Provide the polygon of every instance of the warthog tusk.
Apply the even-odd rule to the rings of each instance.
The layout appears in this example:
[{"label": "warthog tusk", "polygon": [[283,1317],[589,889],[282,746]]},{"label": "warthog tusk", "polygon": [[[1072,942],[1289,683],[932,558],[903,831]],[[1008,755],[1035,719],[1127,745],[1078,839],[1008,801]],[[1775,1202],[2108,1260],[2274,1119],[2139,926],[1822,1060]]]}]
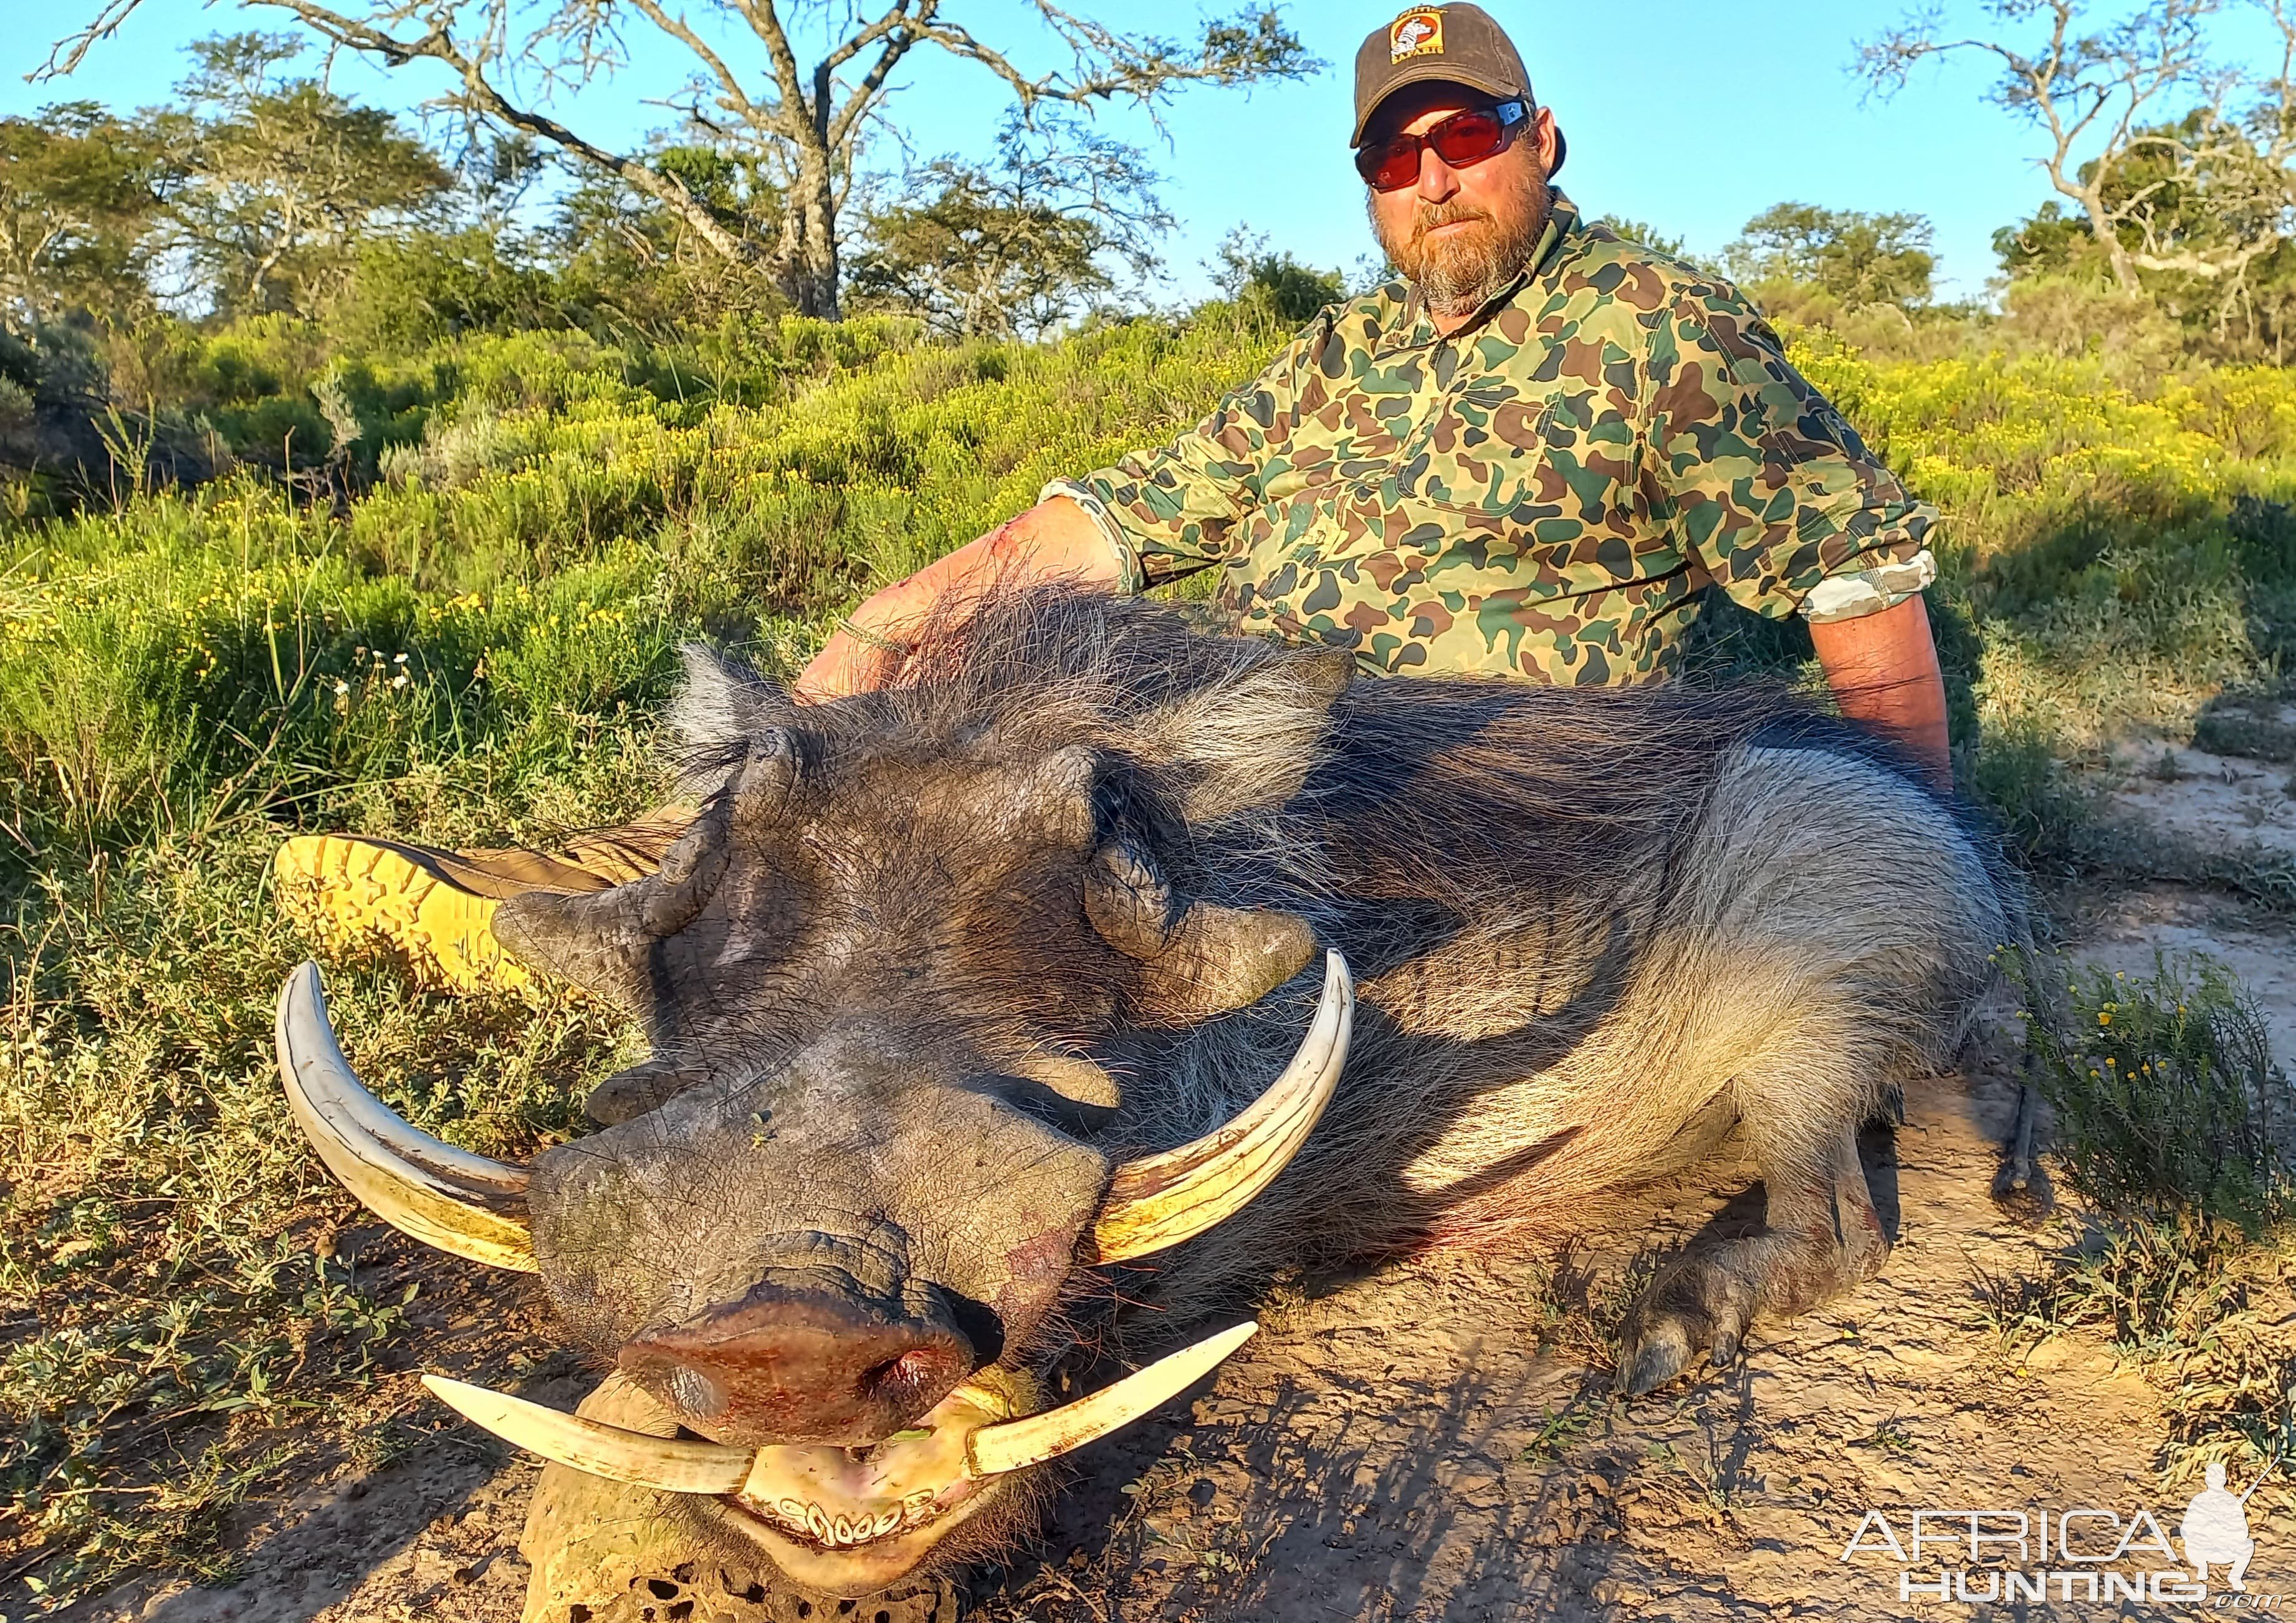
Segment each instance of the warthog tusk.
[{"label": "warthog tusk", "polygon": [[1092,1233],[1096,1261],[1115,1262],[1157,1252],[1203,1233],[1234,1214],[1263,1191],[1299,1152],[1332,1097],[1346,1060],[1355,1002],[1351,976],[1341,955],[1327,950],[1326,974],[1316,1018],[1284,1072],[1254,1103],[1213,1133],[1171,1150],[1125,1162],[1117,1168]]},{"label": "warthog tusk", "polygon": [[[515,1445],[577,1471],[662,1492],[726,1496],[741,1488],[770,1451],[658,1437],[596,1422],[452,1379],[425,1374],[424,1386],[475,1423]],[[1021,1470],[1066,1455],[1144,1414],[1197,1381],[1250,1339],[1259,1327],[1249,1321],[1199,1341],[1076,1402],[1022,1419],[978,1426],[964,1442],[964,1475],[976,1479]]]},{"label": "warthog tusk", "polygon": [[329,1169],[366,1207],[407,1234],[453,1254],[492,1266],[524,1271],[536,1269],[525,1215],[527,1173],[455,1148],[418,1131],[365,1088],[340,1051],[327,1016],[317,966],[308,961],[290,975],[280,994],[276,1024],[277,1062],[291,1113]]},{"label": "warthog tusk", "polygon": [[966,1447],[967,1471],[975,1476],[998,1474],[1047,1462],[1088,1444],[1154,1409],[1222,1362],[1258,1332],[1258,1324],[1247,1322],[1199,1341],[1079,1400],[1037,1414],[979,1428],[972,1433]]},{"label": "warthog tusk", "polygon": [[750,1471],[754,1450],[702,1442],[660,1438],[583,1418],[472,1384],[435,1375],[424,1375],[423,1386],[473,1422],[511,1442],[548,1459],[590,1474],[659,1491],[721,1496],[738,1490]]}]

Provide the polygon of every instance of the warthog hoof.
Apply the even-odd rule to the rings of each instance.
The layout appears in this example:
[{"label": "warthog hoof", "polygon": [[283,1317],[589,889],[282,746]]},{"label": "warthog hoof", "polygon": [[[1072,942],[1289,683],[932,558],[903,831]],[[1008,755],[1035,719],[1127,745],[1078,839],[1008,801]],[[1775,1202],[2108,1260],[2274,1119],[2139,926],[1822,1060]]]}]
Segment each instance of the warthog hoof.
[{"label": "warthog hoof", "polygon": [[1877,1273],[1887,1259],[1890,1243],[1872,1200],[1852,1134],[1844,1133],[1834,1154],[1834,1176],[1821,1184],[1798,1189],[1770,1188],[1767,1231],[1692,1253],[1668,1267],[1629,1310],[1622,1327],[1615,1381],[1618,1391],[1630,1398],[1648,1392],[1680,1375],[1702,1348],[1717,1372],[1736,1362],[1748,1328],[1758,1319],[1795,1315]]}]

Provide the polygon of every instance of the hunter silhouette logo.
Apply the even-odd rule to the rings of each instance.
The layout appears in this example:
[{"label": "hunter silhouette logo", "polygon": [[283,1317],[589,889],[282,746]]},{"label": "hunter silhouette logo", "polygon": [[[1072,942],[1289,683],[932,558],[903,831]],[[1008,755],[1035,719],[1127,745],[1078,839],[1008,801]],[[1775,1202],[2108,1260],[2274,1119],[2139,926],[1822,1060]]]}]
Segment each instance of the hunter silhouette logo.
[{"label": "hunter silhouette logo", "polygon": [[1444,50],[1442,17],[1439,11],[1419,10],[1406,12],[1398,18],[1390,28],[1391,61],[1400,61],[1417,55],[1441,53]]},{"label": "hunter silhouette logo", "polygon": [[2247,1501],[2272,1471],[2270,1465],[2243,1494],[2234,1496],[2226,1488],[2226,1469],[2221,1463],[2210,1463],[2205,1469],[2205,1488],[2193,1497],[2185,1512],[2180,1527],[2185,1560],[2193,1569],[2195,1580],[2205,1584],[2210,1565],[2228,1564],[2226,1580],[2232,1590],[2244,1590],[2243,1573],[2257,1547],[2249,1531],[2245,1510]]}]

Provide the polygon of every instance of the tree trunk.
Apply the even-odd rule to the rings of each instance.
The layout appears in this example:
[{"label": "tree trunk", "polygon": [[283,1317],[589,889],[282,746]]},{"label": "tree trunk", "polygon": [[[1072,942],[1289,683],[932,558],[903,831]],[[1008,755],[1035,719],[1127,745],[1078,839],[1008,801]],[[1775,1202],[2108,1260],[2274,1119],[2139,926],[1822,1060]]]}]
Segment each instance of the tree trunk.
[{"label": "tree trunk", "polygon": [[2073,193],[2087,215],[2093,237],[2105,251],[2117,285],[2124,294],[2137,295],[2144,290],[2127,248],[2119,238],[2117,227],[2103,201],[2103,175],[2101,171],[2095,184]]},{"label": "tree trunk", "polygon": [[799,211],[799,257],[791,268],[795,299],[800,314],[828,321],[840,320],[840,270],[837,242],[834,159],[828,137],[832,87],[826,61],[816,70],[808,139],[800,147],[797,193],[787,205]]},{"label": "tree trunk", "polygon": [[808,196],[799,205],[804,210],[798,254],[791,274],[791,292],[800,314],[828,321],[841,320],[840,303],[840,267],[825,171],[822,185],[808,187]]}]

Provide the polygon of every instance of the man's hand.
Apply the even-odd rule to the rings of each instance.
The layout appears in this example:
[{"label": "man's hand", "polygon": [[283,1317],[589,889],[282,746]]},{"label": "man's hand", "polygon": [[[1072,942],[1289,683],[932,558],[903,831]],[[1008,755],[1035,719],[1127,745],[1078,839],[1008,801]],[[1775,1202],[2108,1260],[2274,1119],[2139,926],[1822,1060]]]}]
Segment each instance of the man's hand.
[{"label": "man's hand", "polygon": [[1843,715],[1897,742],[1926,767],[1937,787],[1948,791],[1952,787],[1945,691],[1924,602],[1917,594],[1885,611],[1849,619],[1811,624],[1809,628],[1817,656]]},{"label": "man's hand", "polygon": [[968,603],[996,587],[1058,580],[1088,589],[1116,593],[1127,579],[1124,561],[1096,524],[1072,501],[1056,496],[864,601],[798,677],[792,691],[800,701],[816,702],[898,682],[917,628],[938,610],[944,621],[969,618]]}]

